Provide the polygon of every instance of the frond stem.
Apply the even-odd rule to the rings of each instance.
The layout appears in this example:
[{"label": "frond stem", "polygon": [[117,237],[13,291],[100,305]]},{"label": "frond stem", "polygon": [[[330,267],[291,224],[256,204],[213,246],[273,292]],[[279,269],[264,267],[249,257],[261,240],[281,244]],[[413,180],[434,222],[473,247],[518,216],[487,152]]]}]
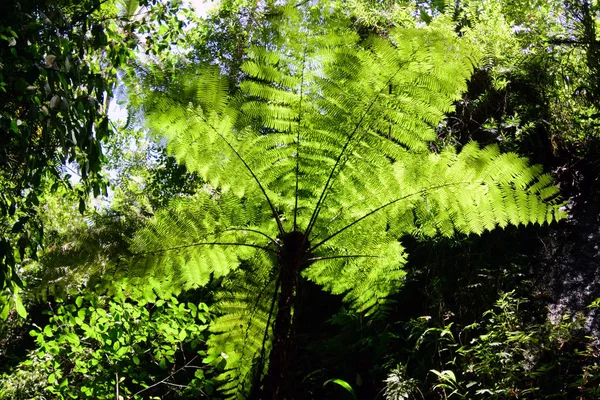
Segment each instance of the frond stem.
[{"label": "frond stem", "polygon": [[274,244],[278,247],[281,247],[280,243],[272,237],[261,231],[249,228],[236,227],[232,227],[224,230],[224,232],[229,231],[244,231],[256,233],[261,235],[265,237]]},{"label": "frond stem", "polygon": [[333,259],[354,258],[381,258],[381,256],[371,255],[362,255],[358,254],[360,255],[339,255],[335,256],[317,257],[309,258],[308,261],[310,261],[314,262]]},{"label": "frond stem", "polygon": [[381,210],[407,198],[430,191],[446,187],[465,184],[470,182],[464,181],[462,182],[457,182],[444,184],[422,189],[413,193],[406,195],[396,199],[390,201],[378,207],[359,218],[342,228],[327,237],[311,247],[308,251],[311,252],[334,237],[370,216]]},{"label": "frond stem", "polygon": [[[279,286],[280,286],[281,274],[279,274],[277,280],[275,284],[274,292],[271,303],[268,317],[265,330],[263,337],[261,348],[261,352],[259,362],[259,367],[256,373],[261,374],[264,367],[265,361],[266,341],[267,341],[271,318],[272,318],[274,308],[277,298]],[[258,377],[260,380],[260,375]]]},{"label": "frond stem", "polygon": [[265,197],[267,202],[276,221],[279,232],[282,235],[286,234],[283,225],[279,216],[265,189],[254,172],[247,163],[244,159],[234,147],[203,115],[202,118],[213,131],[225,142],[243,164],[257,184]]},{"label": "frond stem", "polygon": [[251,247],[259,249],[277,254],[280,252],[270,248],[258,245],[241,243],[227,242],[198,242],[185,245],[177,246],[151,251],[137,253],[133,253],[133,256],[141,256],[161,253],[164,252],[178,250],[197,246],[208,245],[235,246]]},{"label": "frond stem", "polygon": [[302,105],[304,90],[304,84],[307,49],[307,46],[305,45],[303,54],[302,63],[302,70],[300,90],[299,112],[298,116],[297,137],[296,161],[295,180],[295,203],[294,210],[293,231],[296,231],[297,227],[298,196],[299,184],[299,172],[300,150],[300,126],[302,119]]},{"label": "frond stem", "polygon": [[[249,317],[249,321],[252,321],[253,318],[259,305],[259,303],[264,293],[269,286],[271,282],[269,279],[266,284],[259,293],[255,303],[252,311]],[[244,354],[245,352],[245,348],[250,331],[251,326],[248,322],[246,331],[244,335],[245,336],[244,341],[244,346],[241,353]],[[270,316],[270,314],[272,311],[272,305],[271,305],[267,322],[266,327],[267,327],[266,332],[268,332],[268,328]],[[264,346],[266,337],[264,338],[261,350],[261,361],[262,359]],[[261,367],[260,366],[256,373],[260,374]],[[260,380],[260,375],[258,377]],[[277,289],[277,282],[276,287]]]},{"label": "frond stem", "polygon": [[[374,195],[371,195],[367,197],[358,202],[351,205],[346,208],[348,211],[358,205],[361,205],[368,202],[370,199],[374,197]],[[327,224],[330,224],[340,217],[343,213],[344,211],[342,207],[335,216],[328,221],[327,220]],[[317,232],[310,238],[310,242],[312,242],[315,240],[320,236],[321,236],[322,232]]]},{"label": "frond stem", "polygon": [[342,158],[355,135],[358,131],[369,112],[385,89],[388,89],[390,83],[394,78],[402,69],[403,66],[400,66],[393,75],[390,76],[387,81],[370,103],[364,112],[346,141],[340,153],[336,159],[336,161],[327,179],[308,224],[305,237],[308,237],[315,223],[319,213],[322,203],[339,164],[341,163]]}]

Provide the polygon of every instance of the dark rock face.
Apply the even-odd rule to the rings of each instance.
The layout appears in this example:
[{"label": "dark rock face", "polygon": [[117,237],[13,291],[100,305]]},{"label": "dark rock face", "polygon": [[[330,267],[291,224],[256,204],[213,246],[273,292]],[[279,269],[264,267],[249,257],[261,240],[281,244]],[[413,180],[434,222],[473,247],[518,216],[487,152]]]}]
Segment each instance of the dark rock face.
[{"label": "dark rock face", "polygon": [[539,292],[548,298],[549,317],[554,322],[566,313],[570,314],[581,313],[587,318],[585,330],[590,334],[600,335],[600,311],[586,307],[600,296],[600,203],[598,187],[598,179],[582,179],[574,186],[580,189],[569,201],[566,207],[569,215],[568,219],[550,227],[548,234],[540,238],[539,264],[533,268],[534,283]]}]

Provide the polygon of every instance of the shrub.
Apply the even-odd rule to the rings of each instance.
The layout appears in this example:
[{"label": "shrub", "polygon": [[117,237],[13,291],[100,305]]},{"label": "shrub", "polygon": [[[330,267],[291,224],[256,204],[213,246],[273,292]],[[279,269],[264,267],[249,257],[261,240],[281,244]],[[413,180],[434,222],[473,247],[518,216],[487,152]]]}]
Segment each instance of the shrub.
[{"label": "shrub", "polygon": [[205,374],[207,367],[200,362],[205,355],[201,347],[207,338],[207,324],[211,317],[206,304],[180,303],[173,297],[156,299],[152,304],[144,300],[133,300],[119,294],[113,297],[80,295],[71,302],[58,301],[59,305],[46,326],[33,329],[30,333],[35,339],[37,346],[15,370],[0,377],[0,399],[91,398],[97,399],[142,398],[152,398],[162,394],[180,397],[206,395],[212,393],[213,382]]}]

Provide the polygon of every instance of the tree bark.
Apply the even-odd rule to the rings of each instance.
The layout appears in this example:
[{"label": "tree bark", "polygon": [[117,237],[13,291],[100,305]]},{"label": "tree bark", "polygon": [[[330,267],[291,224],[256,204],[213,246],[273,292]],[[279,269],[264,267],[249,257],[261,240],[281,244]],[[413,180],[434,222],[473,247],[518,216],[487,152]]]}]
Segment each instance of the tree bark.
[{"label": "tree bark", "polygon": [[275,400],[292,399],[294,395],[292,390],[293,384],[293,372],[289,368],[294,365],[296,347],[295,342],[296,336],[294,320],[296,319],[293,313],[296,308],[301,270],[308,265],[307,261],[309,257],[307,250],[310,246],[308,242],[304,240],[304,235],[300,232],[293,231],[283,237],[283,245],[280,256],[280,289],[277,312],[273,330],[273,344],[269,359],[269,365],[267,375],[263,383],[263,395],[260,397],[264,400],[270,399]]}]

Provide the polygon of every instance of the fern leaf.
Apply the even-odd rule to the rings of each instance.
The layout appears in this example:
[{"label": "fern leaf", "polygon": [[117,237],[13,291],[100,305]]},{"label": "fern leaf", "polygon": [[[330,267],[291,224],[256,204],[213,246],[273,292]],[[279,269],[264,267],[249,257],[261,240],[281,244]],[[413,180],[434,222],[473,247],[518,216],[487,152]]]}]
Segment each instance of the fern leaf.
[{"label": "fern leaf", "polygon": [[[244,203],[236,196],[231,193],[221,193],[218,197],[205,193],[201,193],[194,197],[174,201],[164,210],[158,212],[152,222],[139,232],[130,247],[135,254],[131,264],[125,272],[128,276],[143,276],[146,271],[152,271],[153,278],[162,282],[159,290],[176,292],[205,285],[212,277],[222,277],[237,269],[241,263],[250,258],[257,252],[273,252],[264,236],[252,233],[252,231],[265,232],[269,228],[260,224],[270,221],[270,215],[259,209],[252,203]],[[236,230],[227,229],[236,226],[249,228]]]},{"label": "fern leaf", "polygon": [[273,323],[276,310],[274,299],[276,292],[276,282],[269,274],[261,276],[260,272],[264,270],[264,263],[273,262],[264,258],[252,260],[252,263],[261,263],[252,271],[238,271],[225,281],[223,288],[217,296],[219,301],[217,311],[223,315],[216,319],[210,328],[213,333],[208,342],[209,348],[208,355],[216,364],[225,357],[225,366],[224,371],[219,377],[224,383],[220,389],[226,398],[237,399],[245,399],[252,386],[266,374],[267,361],[270,351],[272,337],[270,328]]}]

